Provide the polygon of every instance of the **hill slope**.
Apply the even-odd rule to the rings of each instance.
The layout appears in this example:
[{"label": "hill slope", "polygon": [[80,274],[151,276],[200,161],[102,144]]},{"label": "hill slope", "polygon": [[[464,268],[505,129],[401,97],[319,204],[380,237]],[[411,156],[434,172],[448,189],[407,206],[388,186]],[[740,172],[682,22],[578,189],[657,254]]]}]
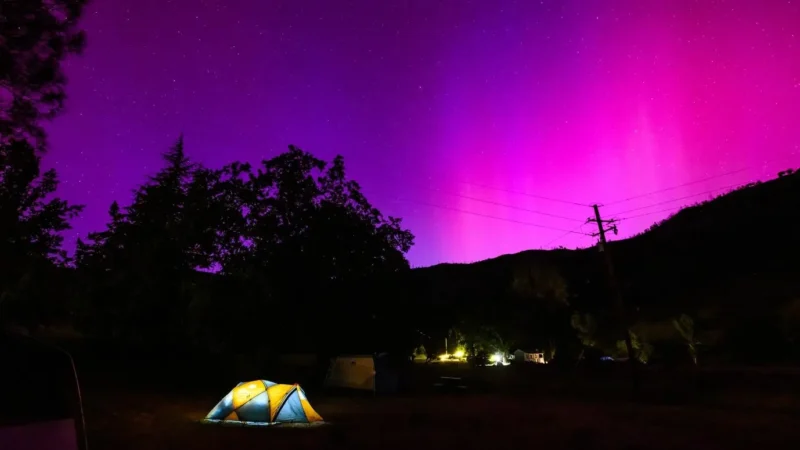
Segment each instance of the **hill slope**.
[{"label": "hill slope", "polygon": [[[672,317],[683,312],[699,316],[711,310],[722,316],[758,315],[757,311],[773,313],[791,300],[800,298],[800,172],[765,182],[753,184],[700,204],[685,208],[642,234],[608,244],[627,300],[642,319],[653,320]],[[526,251],[469,264],[443,264],[413,270],[401,287],[417,306],[435,316],[439,313],[457,315],[455,311],[472,310],[489,323],[513,306],[512,287],[516,274],[531,268],[555,271],[567,282],[571,304],[586,310],[608,309],[609,302],[601,256],[595,247],[580,250]]]}]

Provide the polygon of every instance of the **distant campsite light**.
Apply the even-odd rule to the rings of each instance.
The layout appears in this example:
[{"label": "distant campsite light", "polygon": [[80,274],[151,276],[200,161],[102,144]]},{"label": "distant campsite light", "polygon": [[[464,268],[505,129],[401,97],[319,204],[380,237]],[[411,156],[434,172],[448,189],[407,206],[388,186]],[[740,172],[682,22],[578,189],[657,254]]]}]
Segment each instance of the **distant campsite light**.
[{"label": "distant campsite light", "polygon": [[491,354],[490,361],[495,363],[500,362],[503,360],[503,355],[500,353],[496,353],[492,355]]},{"label": "distant campsite light", "polygon": [[439,359],[444,361],[444,360],[448,359],[450,355],[446,354],[442,354],[438,356]]},{"label": "distant campsite light", "polygon": [[453,356],[460,359],[464,357],[465,355],[465,351],[461,349],[457,349]]}]

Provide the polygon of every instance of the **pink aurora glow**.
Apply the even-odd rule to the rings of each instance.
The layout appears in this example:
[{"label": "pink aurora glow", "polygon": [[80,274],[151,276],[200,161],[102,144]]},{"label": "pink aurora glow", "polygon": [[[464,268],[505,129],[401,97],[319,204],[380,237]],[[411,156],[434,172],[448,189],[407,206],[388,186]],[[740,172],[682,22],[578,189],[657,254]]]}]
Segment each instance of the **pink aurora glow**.
[{"label": "pink aurora glow", "polygon": [[[130,190],[158,165],[158,154],[183,131],[190,155],[208,165],[220,165],[235,159],[255,161],[275,154],[291,142],[328,159],[338,152],[346,156],[352,176],[361,182],[368,196],[385,213],[401,216],[418,238],[410,257],[413,266],[446,262],[467,262],[551,244],[569,247],[591,245],[591,238],[576,234],[551,242],[565,232],[523,225],[518,221],[578,232],[591,209],[507,192],[520,191],[583,203],[604,203],[744,168],[741,172],[603,208],[607,215],[725,186],[775,176],[777,171],[800,164],[800,41],[800,5],[789,1],[555,1],[355,0],[347,11],[327,0],[213,2],[95,1],[84,24],[92,42],[84,56],[71,60],[68,112],[53,123],[48,163],[58,168],[64,182],[63,196],[88,205],[69,240],[102,227],[111,200],[129,201]],[[664,212],[623,221],[620,238],[638,232],[670,213]],[[569,217],[571,221],[467,199],[463,195]],[[643,214],[704,199],[703,195],[618,216]]]}]

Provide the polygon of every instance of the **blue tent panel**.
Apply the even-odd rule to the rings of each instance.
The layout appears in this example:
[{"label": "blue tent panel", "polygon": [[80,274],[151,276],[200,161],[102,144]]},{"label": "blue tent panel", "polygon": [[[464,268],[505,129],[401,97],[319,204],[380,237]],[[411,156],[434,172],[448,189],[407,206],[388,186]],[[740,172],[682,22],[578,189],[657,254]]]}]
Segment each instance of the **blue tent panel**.
[{"label": "blue tent panel", "polygon": [[233,410],[233,396],[231,391],[214,407],[207,417],[208,419],[217,420],[224,420]]},{"label": "blue tent panel", "polygon": [[257,395],[240,407],[236,411],[240,421],[251,422],[269,422],[269,412],[270,410],[268,405],[269,399],[266,391]]},{"label": "blue tent panel", "polygon": [[[313,410],[301,388],[297,385],[285,385],[263,380],[256,380],[248,383],[240,383],[230,392],[209,412],[204,421],[206,423],[218,423],[228,425],[251,426],[264,426],[277,423],[299,423],[322,422],[322,417]],[[234,404],[239,406],[234,410]],[[266,389],[261,390],[262,386]]]},{"label": "blue tent panel", "polygon": [[299,395],[296,389],[289,394],[280,410],[279,410],[275,419],[276,422],[290,423],[291,422],[308,422],[307,418],[302,406]]}]

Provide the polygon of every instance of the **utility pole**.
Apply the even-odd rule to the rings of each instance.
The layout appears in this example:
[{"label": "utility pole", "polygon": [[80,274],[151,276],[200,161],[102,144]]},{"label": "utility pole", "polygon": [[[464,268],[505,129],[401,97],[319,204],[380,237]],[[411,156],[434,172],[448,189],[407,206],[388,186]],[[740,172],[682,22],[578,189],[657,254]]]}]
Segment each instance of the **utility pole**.
[{"label": "utility pole", "polygon": [[[598,233],[591,235],[599,238],[599,251],[603,254],[610,288],[619,322],[624,329],[626,349],[628,354],[628,363],[631,369],[632,382],[635,396],[638,389],[638,379],[636,367],[636,357],[632,342],[631,335],[629,328],[629,318],[626,310],[621,291],[616,278],[613,262],[609,253],[605,232],[610,231],[617,233],[616,219],[604,220],[601,217],[598,204],[593,204],[594,215],[594,219],[589,218],[588,222],[595,222],[598,227]],[[611,225],[606,229],[606,224]]]}]

